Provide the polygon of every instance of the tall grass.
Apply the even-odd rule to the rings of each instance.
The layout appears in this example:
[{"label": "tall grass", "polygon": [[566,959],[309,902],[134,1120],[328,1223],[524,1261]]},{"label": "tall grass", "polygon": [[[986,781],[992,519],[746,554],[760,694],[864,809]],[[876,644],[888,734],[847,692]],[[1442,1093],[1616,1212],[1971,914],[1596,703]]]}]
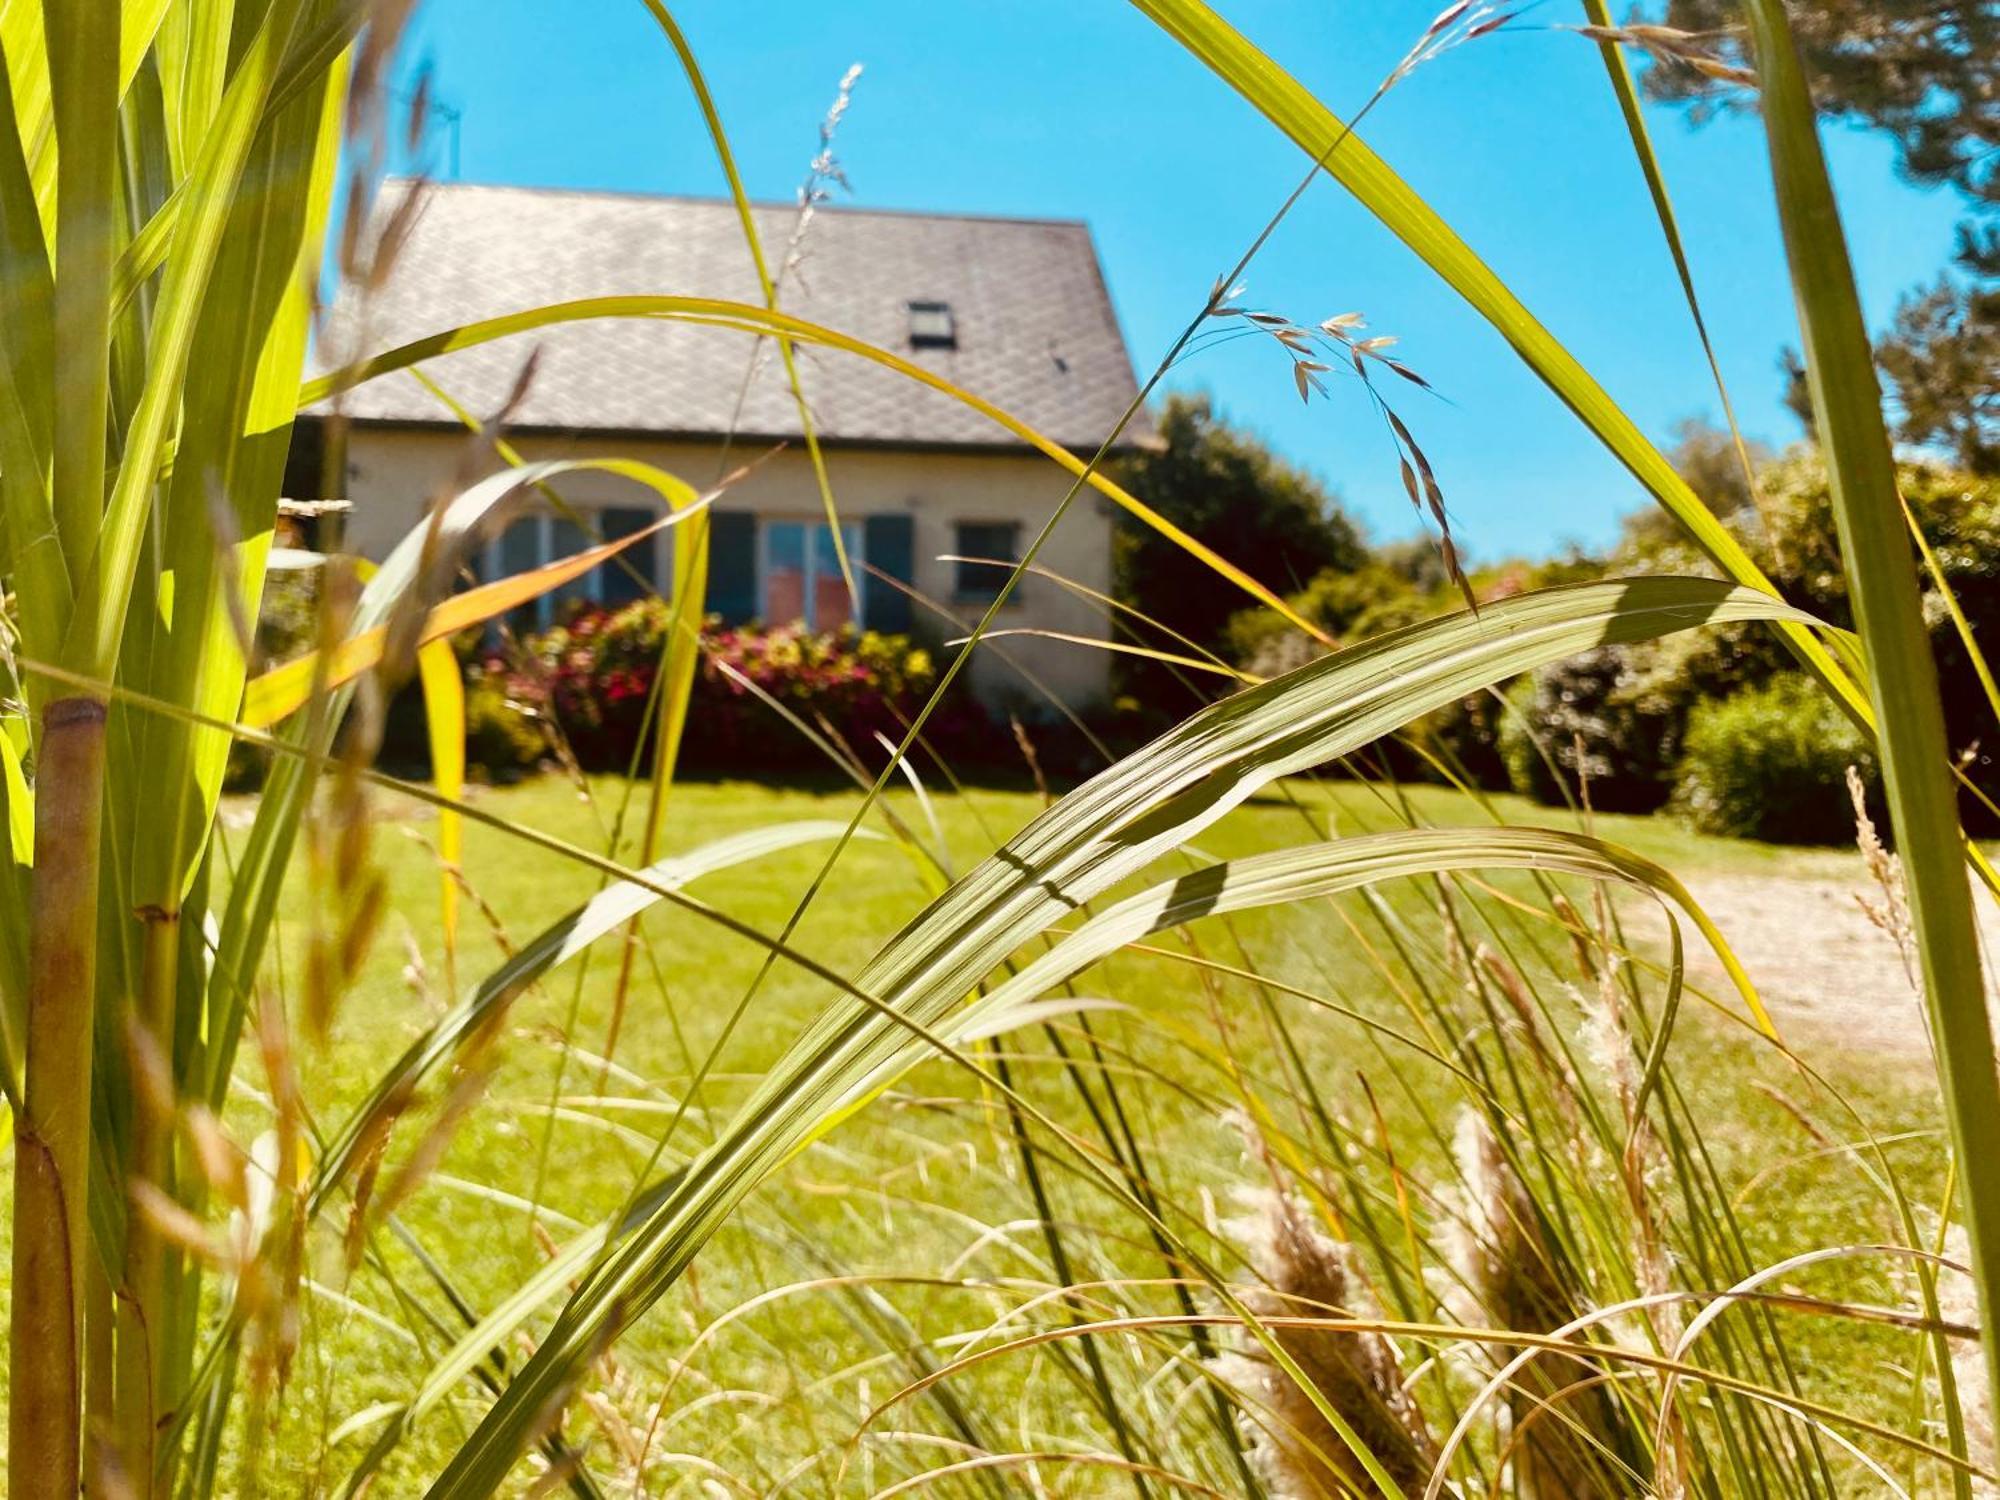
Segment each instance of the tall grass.
[{"label": "tall grass", "polygon": [[[1968,886],[1910,555],[1805,87],[1776,5],[1752,4],[1775,174],[1860,624],[1858,647],[1786,603],[1627,416],[1459,237],[1352,130],[1197,0],[1136,3],[1381,218],[1483,314],[1704,547],[1726,579],[1646,578],[1520,595],[1382,636],[1215,701],[1018,827],[945,827],[920,715],[880,778],[821,739],[864,794],[848,815],[705,829],[673,775],[698,653],[709,491],[629,459],[525,463],[496,415],[468,418],[463,476],[379,567],[320,557],[317,648],[268,670],[251,645],[294,414],[446,351],[592,316],[686,320],[793,347],[875,361],[970,405],[1072,476],[1211,563],[1218,586],[1289,614],[1267,589],[1155,515],[1099,467],[900,356],[786,313],[746,212],[762,303],[721,302],[689,288],[522,311],[302,376],[344,132],[356,161],[379,160],[383,81],[406,7],[326,0],[0,6],[0,510],[10,585],[9,873],[0,895],[0,1074],[15,1114],[8,1487],[17,1496],[501,1492],[528,1460],[535,1492],[1073,1492],[1595,1496],[1974,1492],[1992,1473],[1992,1370],[1971,1358],[1970,1283],[1991,1296],[2000,1187],[1980,1146],[2000,1120]],[[1788,1045],[1687,883],[1596,827],[1437,826],[1435,798],[1379,774],[1370,748],[1439,706],[1576,651],[1742,620],[1767,622],[1880,744],[1955,1151],[1922,1153]],[[593,787],[557,830],[462,795],[448,637],[607,564],[636,537],[459,592],[459,563],[528,489],[556,503],[579,468],[607,471],[664,502],[677,605],[653,709],[651,781]],[[439,950],[385,954],[412,857],[376,837],[384,797],[436,811]],[[442,774],[413,786],[372,769],[384,688],[421,676]],[[366,170],[346,201],[338,266],[364,307],[419,199],[370,211]],[[877,857],[925,904],[828,948],[825,892]],[[261,746],[274,767],[245,831],[218,822],[230,740]],[[403,1037],[383,1029],[385,968],[425,1001],[486,952],[495,963]],[[618,933],[612,1057],[586,1049],[593,953]],[[668,8],[647,0],[728,163],[722,114]],[[1825,1210],[1773,1214],[1769,1183],[1821,1160]],[[548,888],[530,912],[502,913],[486,892],[532,856]],[[803,857],[801,897],[750,878],[726,901],[689,890]],[[1417,39],[1471,43],[1503,17],[1454,6]],[[1191,299],[1187,344],[1227,310],[1231,274]],[[1663,948],[1627,937],[1634,899],[1667,911]],[[550,1170],[574,1131],[602,1172]],[[1707,995],[1682,946],[1687,929],[1723,978]],[[1126,615],[1143,651],[1183,646]]]}]

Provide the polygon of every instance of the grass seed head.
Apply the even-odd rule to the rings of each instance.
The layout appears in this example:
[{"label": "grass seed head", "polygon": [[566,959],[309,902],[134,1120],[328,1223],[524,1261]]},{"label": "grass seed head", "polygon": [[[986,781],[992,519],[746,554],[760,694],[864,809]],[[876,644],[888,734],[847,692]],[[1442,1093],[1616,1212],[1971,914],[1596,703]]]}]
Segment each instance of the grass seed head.
[{"label": "grass seed head", "polygon": [[[1396,1347],[1380,1334],[1305,1327],[1272,1330],[1278,1344],[1385,1471],[1410,1493],[1422,1488],[1436,1451],[1416,1404],[1406,1390]],[[1247,1337],[1239,1348],[1215,1357],[1217,1378],[1243,1394],[1253,1459],[1272,1494],[1292,1500],[1317,1500],[1367,1491],[1374,1485],[1351,1448],[1303,1387]],[[1220,1226],[1235,1241],[1263,1283],[1242,1293],[1243,1304],[1257,1317],[1370,1316],[1375,1309],[1353,1275],[1350,1249],[1320,1230],[1304,1202],[1282,1187],[1258,1187],[1242,1194],[1249,1212]]]}]

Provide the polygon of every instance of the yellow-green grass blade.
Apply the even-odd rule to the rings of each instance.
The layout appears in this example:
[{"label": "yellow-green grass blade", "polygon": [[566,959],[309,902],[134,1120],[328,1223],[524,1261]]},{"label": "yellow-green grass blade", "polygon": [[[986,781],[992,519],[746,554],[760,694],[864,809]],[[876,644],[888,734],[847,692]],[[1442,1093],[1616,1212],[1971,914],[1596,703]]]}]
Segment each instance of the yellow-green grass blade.
[{"label": "yellow-green grass blade", "polygon": [[[117,116],[120,7],[116,0],[83,0],[73,7],[55,9],[46,36],[57,154],[57,211],[54,246],[52,382],[60,397],[53,410],[53,509],[57,535],[71,576],[81,576],[97,542],[106,484],[111,272],[116,249]],[[46,642],[31,642],[29,649],[46,649]],[[91,659],[100,667],[109,656]]]},{"label": "yellow-green grass blade", "polygon": [[[1553,829],[1506,826],[1487,829],[1402,829],[1278,851],[1210,865],[1116,903],[1066,933],[1047,949],[952,1018],[952,1036],[975,1035],[1133,942],[1202,918],[1320,898],[1391,880],[1456,872],[1522,870],[1616,881],[1651,892],[1685,912],[1722,964],[1757,1029],[1775,1042],[1777,1029],[1721,931],[1669,870],[1617,845],[1583,834]],[[850,1116],[924,1056],[923,1046],[906,1040],[900,1051],[851,1088],[833,1115]],[[1681,969],[1676,942],[1672,984],[1678,991]]]},{"label": "yellow-green grass blade", "polygon": [[155,53],[167,105],[166,120],[169,152],[179,177],[192,174],[194,146],[206,137],[222,98],[228,67],[228,50],[237,7],[229,0],[182,0],[161,20]]},{"label": "yellow-green grass blade", "polygon": [[[697,59],[677,22],[661,0],[642,0],[674,50],[688,78],[737,211],[740,228],[756,274],[765,306],[775,312],[778,307],[778,288],[763,250],[752,209],[719,113]],[[816,427],[800,379],[792,339],[780,335],[777,344],[843,578],[851,600],[859,597]]]},{"label": "yellow-green grass blade", "polygon": [[1954,629],[1980,683],[1996,727],[2000,729],[2000,684],[1996,681],[1987,658],[1934,549],[1924,534],[1921,525],[1907,501],[1901,502],[1907,528],[1933,584],[1953,623]]},{"label": "yellow-green grass blade", "polygon": [[[266,785],[224,909],[208,991],[207,1042],[200,1056],[200,1083],[187,1091],[219,1110],[226,1098],[237,1040],[285,879],[301,812],[314,780],[307,756],[279,755]],[[449,502],[439,514],[419,521],[368,577],[350,623],[350,641],[373,642],[362,650],[386,651],[389,628],[400,612],[412,609],[438,570],[449,574],[468,542],[525,485],[576,466],[600,469],[643,484],[661,496],[672,509],[668,525],[699,511],[702,500],[683,481],[653,465],[605,458],[520,468],[487,478]],[[297,718],[286,733],[289,746],[320,756],[330,743],[352,694],[352,679],[328,689],[317,711]],[[460,594],[423,615],[446,634],[487,617]],[[412,646],[421,647],[427,628],[413,621]],[[304,674],[305,695],[312,695],[311,669]]]},{"label": "yellow-green grass blade", "polygon": [[[218,294],[205,297],[191,346],[192,378],[183,397],[176,469],[159,504],[159,570],[139,569],[119,675],[151,696],[180,700],[210,719],[232,714],[242,697],[247,666],[240,632],[259,610],[295,407],[290,398],[305,359],[310,319],[309,300],[337,158],[341,90],[324,86],[296,97],[259,132],[214,267]],[[208,837],[230,750],[227,734],[148,714],[135,724],[135,770],[154,794],[133,802],[146,810],[131,849],[131,906],[176,910]]]},{"label": "yellow-green grass blade", "polygon": [[1940,695],[1868,336],[1817,131],[1817,116],[1781,0],[1751,0],[1748,9],[1774,181],[1801,325],[1810,389],[1860,642],[1868,664],[1886,798],[1906,881],[1936,1056],[1960,1179],[1959,1195],[1985,1326],[1990,1400],[2000,1401],[2000,1339],[1992,1332],[2000,1304],[2000,1082],[1980,956],[1980,937],[1966,873]]},{"label": "yellow-green grass blade", "polygon": [[300,407],[310,406],[378,376],[411,367],[445,353],[559,324],[611,317],[658,318],[731,328],[753,335],[785,334],[798,342],[816,344],[870,360],[967,405],[1092,486],[1139,521],[1159,532],[1293,625],[1328,647],[1334,644],[1324,631],[1255,579],[1156,512],[1103,473],[997,405],[892,352],[811,321],[766,308],[721,299],[664,295],[640,295],[580,299],[475,322],[418,339],[307,381],[300,394]]},{"label": "yellow-green grass blade", "polygon": [[[464,680],[450,639],[441,637],[425,644],[417,653],[418,671],[422,688],[433,783],[441,795],[457,801],[463,794],[466,762],[466,718]],[[462,860],[463,820],[454,808],[439,809],[437,824],[437,853],[440,863],[440,933],[447,986],[455,989],[458,916],[458,869]]]},{"label": "yellow-green grass blade", "polygon": [[26,720],[10,718],[0,722],[0,791],[4,793],[10,859],[0,861],[0,1090],[11,1105],[18,1106],[28,980],[28,886],[34,851],[34,809],[32,789],[26,778],[22,755],[28,740]]},{"label": "yellow-green grass blade", "polygon": [[124,0],[119,37],[118,66],[118,88],[121,98],[130,86],[153,43],[169,9],[174,7],[176,0]]},{"label": "yellow-green grass blade", "polygon": [[1579,650],[1728,621],[1781,618],[1806,626],[1812,619],[1768,595],[1707,580],[1660,577],[1537,592],[1379,637],[1213,705],[1067,795],[921,913],[854,978],[851,993],[831,1000],[639,1230],[580,1286],[541,1345],[429,1493],[441,1500],[490,1494],[586,1362],[664,1293],[755,1184],[828,1125],[850,1090],[903,1048],[906,1032],[931,1027],[1022,944],[1199,833],[1271,782],[1339,757],[1464,694]]},{"label": "yellow-green grass blade", "polygon": [[[988,631],[978,638],[982,642],[1024,637],[1048,639],[1076,647],[1118,655],[1129,655],[1196,672],[1223,676],[1239,682],[1254,683],[1265,679],[1217,661],[1206,660],[1133,643],[1079,635],[1074,633],[1027,627],[1015,627]],[[969,638],[960,638],[946,642],[952,646],[966,644]]]},{"label": "yellow-green grass blade", "polygon": [[[1137,6],[1277,126],[1426,263],[1502,335],[1525,362],[1674,517],[1728,576],[1743,585],[1775,593],[1773,586],[1743,548],[1604,389],[1449,225],[1384,161],[1302,85],[1199,0],[1131,0]],[[1794,621],[1776,623],[1789,647],[1865,723],[1867,698],[1808,629]]]},{"label": "yellow-green grass blade", "polygon": [[54,175],[51,149],[52,121],[51,79],[44,27],[44,0],[0,0],[0,53],[4,53],[14,105],[14,116],[27,165],[32,175],[35,217],[27,222],[39,223],[45,245],[53,241]]},{"label": "yellow-green grass blade", "polygon": [[[40,224],[20,129],[26,125],[11,65],[0,69],[0,324],[8,333],[0,342],[0,521],[4,521],[4,558],[15,583],[17,622],[24,650],[53,650],[70,606],[70,578],[56,529],[50,487],[55,379],[53,360],[53,286],[47,241]],[[0,45],[19,46],[0,26]],[[22,0],[15,0],[16,11],[30,9]]]},{"label": "yellow-green grass blade", "polygon": [[[107,503],[100,488],[91,503],[92,546],[77,576],[77,603],[60,658],[87,675],[110,677],[133,588],[162,461],[184,396],[188,371],[209,290],[276,72],[303,0],[273,0],[233,75],[189,183],[190,201],[176,228],[150,330],[146,382],[127,429],[121,463]],[[104,289],[108,309],[112,264],[106,259]],[[59,343],[65,337],[60,309],[57,320]]]},{"label": "yellow-green grass blade", "polygon": [[[10,850],[14,863],[25,868],[33,865],[33,810],[32,789],[26,780],[21,747],[11,732],[0,728],[0,770],[4,770],[4,788],[7,799],[7,824]],[[8,720],[9,727],[22,721]]]}]

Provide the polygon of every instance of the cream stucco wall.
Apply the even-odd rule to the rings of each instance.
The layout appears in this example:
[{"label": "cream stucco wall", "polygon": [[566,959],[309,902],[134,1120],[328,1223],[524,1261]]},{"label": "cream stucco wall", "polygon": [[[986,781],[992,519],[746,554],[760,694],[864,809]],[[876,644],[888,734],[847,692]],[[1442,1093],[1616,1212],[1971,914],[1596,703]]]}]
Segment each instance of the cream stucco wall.
[{"label": "cream stucco wall", "polygon": [[[1016,521],[1025,547],[1071,484],[1068,474],[1038,456],[982,451],[917,452],[833,447],[825,453],[833,491],[843,520],[859,522],[872,513],[903,512],[914,518],[914,587],[970,625],[984,609],[983,601],[954,599],[954,567],[937,559],[954,550],[957,522]],[[377,559],[419,521],[432,499],[464,480],[465,438],[445,430],[362,427],[351,430],[347,440],[348,546]],[[1076,709],[1101,701],[1107,691],[1109,656],[1094,647],[1029,637],[1010,637],[982,645],[972,665],[974,687],[989,704],[1040,718],[1052,712],[1046,698],[1017,666]],[[1037,560],[1046,569],[1102,594],[1110,592],[1112,506],[1093,492],[1079,495]],[[814,519],[824,513],[806,455],[796,444],[774,453],[715,502],[718,510],[752,511],[761,518]],[[591,441],[521,437],[516,444],[529,461],[590,455],[634,458],[663,467],[701,490],[716,482],[721,457],[716,445],[624,439]],[[1101,609],[1046,578],[1025,577],[998,622],[998,629],[1034,628],[1099,639],[1110,633]],[[558,482],[564,498],[579,509],[658,505],[643,487],[607,474],[578,472]],[[911,610],[916,631],[934,641],[956,637],[962,629],[918,604]],[[732,466],[757,457],[760,450],[740,447],[729,456]]]}]

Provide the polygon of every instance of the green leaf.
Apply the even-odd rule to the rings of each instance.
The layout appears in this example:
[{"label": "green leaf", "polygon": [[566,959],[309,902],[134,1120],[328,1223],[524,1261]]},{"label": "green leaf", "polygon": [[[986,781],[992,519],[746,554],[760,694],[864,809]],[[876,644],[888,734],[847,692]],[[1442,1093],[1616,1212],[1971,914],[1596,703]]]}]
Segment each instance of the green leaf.
[{"label": "green leaf", "polygon": [[[14,580],[22,652],[31,656],[54,650],[72,601],[70,579],[56,529],[50,489],[55,378],[53,363],[53,285],[47,244],[37,210],[24,139],[16,127],[26,122],[13,76],[11,49],[22,44],[0,25],[0,44],[10,49],[7,67],[0,67],[0,324],[8,333],[0,342],[0,519],[4,519],[5,563]],[[17,1],[8,19],[31,10],[38,21],[39,9]]]},{"label": "green leaf", "polygon": [[[450,640],[442,638],[424,644],[416,656],[422,689],[432,780],[440,796],[456,800],[463,794],[466,763],[466,713],[464,679]],[[458,868],[462,863],[463,819],[455,808],[440,807],[437,822],[437,852],[440,863],[440,933],[448,980],[456,971],[458,912]]]},{"label": "green leaf", "polygon": [[[57,208],[53,261],[62,270],[53,288],[53,392],[52,503],[57,535],[71,576],[81,576],[97,544],[105,488],[108,422],[111,272],[116,249],[117,120],[120,7],[115,0],[84,0],[66,8],[49,1],[46,40],[57,150]],[[108,665],[109,654],[91,659],[95,667]]]},{"label": "green leaf", "polygon": [[[1306,901],[1389,880],[1457,871],[1519,869],[1614,880],[1658,894],[1681,908],[1707,940],[1735,984],[1756,1027],[1775,1040],[1775,1028],[1724,937],[1675,876],[1661,866],[1616,845],[1579,833],[1530,827],[1399,830],[1295,848],[1210,865],[1122,901],[1093,916],[953,1018],[953,1035],[974,1035],[1129,944],[1197,919],[1267,906]],[[923,1054],[921,1043],[906,1043],[901,1053],[854,1091],[852,1101],[878,1091]]]}]

